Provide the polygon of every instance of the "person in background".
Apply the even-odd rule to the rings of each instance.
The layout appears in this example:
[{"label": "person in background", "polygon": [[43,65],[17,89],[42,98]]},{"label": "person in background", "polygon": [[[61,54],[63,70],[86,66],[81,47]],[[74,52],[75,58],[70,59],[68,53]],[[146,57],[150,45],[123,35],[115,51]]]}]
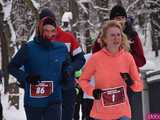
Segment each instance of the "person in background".
[{"label": "person in background", "polygon": [[[132,23],[133,25],[132,19],[128,17],[127,16],[126,10],[122,6],[118,5],[116,5],[111,9],[110,16],[110,20],[115,20],[119,22],[122,26],[123,27],[123,31],[127,36],[130,43],[130,50],[129,50],[133,57],[138,68],[144,66],[146,64],[146,60],[144,55],[143,48],[141,42],[141,41],[138,34],[134,29]],[[129,101],[131,105],[132,116],[132,120],[136,120],[140,118],[137,117],[140,116],[141,110],[141,105],[139,105],[135,106],[134,103],[140,104],[141,96],[141,92],[136,92],[136,93],[130,89],[130,87],[129,86],[127,92],[129,99]],[[93,48],[92,50],[94,54],[96,52],[102,49],[101,48],[99,41],[99,37],[98,37],[93,46]],[[100,37],[100,34],[99,35]]]},{"label": "person in background", "polygon": [[[72,76],[72,80],[68,81],[64,86],[62,92],[63,103],[62,104],[62,120],[72,120],[74,112],[74,106],[76,95],[75,89],[75,85],[74,72],[81,69],[85,62],[84,54],[80,46],[79,45],[78,41],[71,32],[64,32],[57,24],[56,29],[56,33],[54,37],[53,36],[52,41],[56,41],[64,43],[67,47],[70,54],[71,60],[71,64],[69,66],[69,70],[70,72],[66,74],[73,75]],[[54,14],[51,9],[45,8],[43,9],[42,9],[39,15],[40,20],[47,16],[49,16],[53,18],[55,23],[56,21],[56,19]],[[67,75],[65,75],[64,80],[68,78]]]},{"label": "person in background", "polygon": [[[27,120],[61,120],[62,106],[62,84],[66,81],[62,81],[62,76],[63,78],[64,73],[69,72],[70,58],[67,48],[64,43],[54,41],[51,41],[52,37],[55,36],[56,30],[56,24],[52,18],[50,17],[44,17],[44,18],[40,20],[37,26],[36,37],[35,35],[34,40],[31,41],[22,46],[21,48],[11,60],[8,66],[8,72],[12,75],[17,78],[18,81],[23,81],[24,87],[24,106]],[[20,68],[23,66],[23,69]]]},{"label": "person in background", "polygon": [[[75,104],[74,115],[73,119],[76,120],[80,120],[80,108],[84,109],[82,108],[83,100],[83,92],[79,85],[78,80],[80,76],[82,71],[80,70],[78,71],[76,71],[75,74],[76,82],[75,86],[76,94],[76,99]],[[83,115],[83,111],[82,113],[82,117]],[[83,120],[83,117],[82,118],[82,120]]]},{"label": "person in background", "polygon": [[[84,92],[83,92],[79,85],[79,78],[82,72],[82,70],[77,71],[75,72],[75,76],[77,83],[76,82],[76,87],[75,87],[77,95],[75,105],[74,116],[74,120],[81,120],[79,119],[86,120],[94,120],[94,119],[90,117],[90,113],[93,103],[93,99],[95,99],[91,96],[89,96]],[[87,62],[88,60],[92,54],[90,53],[86,54],[84,56],[86,60]],[[92,77],[90,81],[90,84],[92,85],[96,84],[94,82],[94,77]],[[80,107],[81,109],[81,119],[80,116]]]},{"label": "person in background", "polygon": [[[110,20],[117,20],[121,24],[123,28],[123,32],[127,35],[128,39],[130,42],[130,51],[134,59],[137,66],[137,67],[141,67],[146,64],[146,60],[144,55],[143,48],[141,42],[141,41],[138,34],[134,29],[132,25],[131,19],[129,19],[128,20],[126,11],[122,6],[118,5],[116,5],[111,9],[110,16]],[[102,49],[101,48],[99,41],[98,42],[99,37],[98,37],[93,46],[92,51],[94,53]]]},{"label": "person in background", "polygon": [[[94,120],[91,116],[90,118],[90,113],[93,105],[94,97],[92,96],[87,95],[86,91],[85,93],[84,91],[83,98],[82,111],[83,119],[81,120]],[[95,83],[94,76],[92,76],[89,82],[89,84],[92,84],[90,85],[95,86]],[[85,54],[85,58],[87,62],[88,61],[92,55],[92,53],[87,53],[89,54]]]},{"label": "person in background", "polygon": [[[89,95],[94,97],[94,101],[91,112],[90,116],[96,119],[97,120],[109,120],[113,119],[124,120],[130,120],[131,116],[130,104],[129,103],[127,93],[128,80],[124,79],[122,75],[127,74],[132,78],[132,82],[128,85],[134,92],[138,92],[143,90],[143,82],[140,77],[138,71],[138,70],[132,55],[128,52],[129,48],[129,43],[127,39],[127,38],[123,32],[122,26],[117,22],[117,21],[113,20],[105,23],[102,29],[101,34],[99,39],[101,44],[102,49],[91,56],[91,57],[87,62],[83,70],[79,80],[80,87]],[[89,81],[93,75],[95,79],[95,86],[89,85]]]}]

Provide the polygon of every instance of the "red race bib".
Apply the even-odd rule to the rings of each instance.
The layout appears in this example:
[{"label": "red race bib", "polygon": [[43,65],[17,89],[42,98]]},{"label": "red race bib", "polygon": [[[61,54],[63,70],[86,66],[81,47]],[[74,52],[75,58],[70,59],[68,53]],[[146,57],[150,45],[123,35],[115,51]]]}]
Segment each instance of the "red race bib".
[{"label": "red race bib", "polygon": [[125,98],[124,87],[119,87],[117,88],[113,88],[104,90],[102,94],[102,102],[104,107],[115,105],[117,105],[125,102]]},{"label": "red race bib", "polygon": [[30,96],[33,97],[38,98],[47,97],[53,93],[53,81],[43,81],[37,85],[31,85],[30,83]]}]

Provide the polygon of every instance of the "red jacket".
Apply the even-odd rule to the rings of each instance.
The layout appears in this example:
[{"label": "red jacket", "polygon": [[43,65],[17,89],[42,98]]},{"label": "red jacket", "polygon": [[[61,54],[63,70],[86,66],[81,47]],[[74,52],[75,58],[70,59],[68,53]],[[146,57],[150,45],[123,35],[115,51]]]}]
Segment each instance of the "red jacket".
[{"label": "red jacket", "polygon": [[54,40],[65,43],[68,49],[68,50],[72,56],[74,56],[82,52],[82,50],[80,46],[79,45],[78,41],[71,32],[67,32],[63,31],[60,27],[55,28],[57,29],[57,34],[55,38],[54,39]]},{"label": "red jacket", "polygon": [[[60,27],[57,27],[56,29],[57,31],[57,35],[53,38],[53,42],[54,40],[56,41],[64,43],[67,47],[68,48],[68,52],[70,53],[71,60],[72,60],[70,65],[69,66],[70,70],[70,74],[71,74],[76,71],[82,68],[85,63],[84,53],[83,52],[80,46],[79,45],[78,41],[71,32],[67,32],[63,31]],[[67,84],[67,88],[74,87],[75,83],[74,85],[74,81],[70,80]]]},{"label": "red jacket", "polygon": [[[146,60],[144,54],[142,45],[139,37],[137,33],[136,34],[132,39],[131,41],[134,43],[131,43],[130,48],[131,48],[130,51],[134,59],[137,66],[137,67],[141,67],[146,64]],[[92,52],[94,53],[100,50],[101,48],[101,47],[97,40],[96,39],[94,46],[93,44]]]}]

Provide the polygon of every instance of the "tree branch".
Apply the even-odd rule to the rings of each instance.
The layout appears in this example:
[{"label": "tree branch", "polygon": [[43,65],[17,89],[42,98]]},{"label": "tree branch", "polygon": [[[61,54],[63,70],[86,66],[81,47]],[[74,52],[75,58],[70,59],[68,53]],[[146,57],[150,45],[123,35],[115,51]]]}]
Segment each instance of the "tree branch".
[{"label": "tree branch", "polygon": [[39,14],[38,16],[38,10],[37,9],[32,2],[32,0],[24,0],[24,1],[32,11],[38,21]]}]

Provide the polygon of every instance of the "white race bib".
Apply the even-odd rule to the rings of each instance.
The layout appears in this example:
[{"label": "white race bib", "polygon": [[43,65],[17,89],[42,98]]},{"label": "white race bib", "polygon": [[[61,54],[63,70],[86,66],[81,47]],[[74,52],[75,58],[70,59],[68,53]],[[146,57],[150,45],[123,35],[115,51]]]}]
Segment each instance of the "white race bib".
[{"label": "white race bib", "polygon": [[124,87],[119,87],[117,88],[113,88],[105,89],[102,94],[102,102],[104,107],[115,105],[117,105],[125,102],[125,96]]}]

